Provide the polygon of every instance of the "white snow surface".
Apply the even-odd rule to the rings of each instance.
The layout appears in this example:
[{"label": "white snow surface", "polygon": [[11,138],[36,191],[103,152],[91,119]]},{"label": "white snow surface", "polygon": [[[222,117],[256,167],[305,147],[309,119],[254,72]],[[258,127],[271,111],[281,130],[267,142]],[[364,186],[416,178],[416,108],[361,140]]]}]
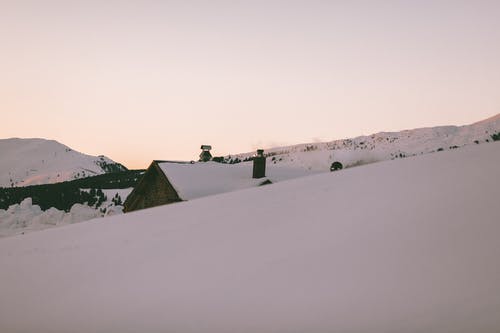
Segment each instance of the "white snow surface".
[{"label": "white snow surface", "polygon": [[190,200],[201,197],[244,189],[258,186],[267,180],[269,180],[274,183],[280,181],[304,176],[312,173],[300,168],[296,168],[268,165],[266,169],[266,177],[258,179],[252,179],[253,167],[253,162],[247,162],[235,164],[227,164],[212,162],[184,163],[177,163],[166,162],[158,164],[182,200]]},{"label": "white snow surface", "polygon": [[[0,209],[0,237],[12,236],[26,233],[85,221],[93,219],[97,217],[105,217],[114,215],[123,214],[123,206],[114,204],[112,200],[117,193],[120,196],[123,203],[129,194],[133,191],[133,187],[121,189],[106,189],[102,190],[107,198],[98,208],[80,204],[74,204],[68,212],[52,207],[43,212],[39,205],[33,205],[31,198],[25,198],[21,203],[12,205],[6,210]],[[84,191],[90,191],[90,189],[80,189]]]},{"label": "white snow surface", "polygon": [[106,203],[110,203],[110,200],[117,194],[119,195],[123,203],[134,188],[132,187],[129,188],[119,189],[102,189],[103,193],[106,195],[107,199],[108,199]]},{"label": "white snow surface", "polygon": [[[116,206],[110,201],[104,202],[102,206],[98,209],[77,203],[72,206],[69,213],[52,207],[44,211],[37,205],[32,205],[32,198],[25,198],[21,203],[12,205],[6,210],[0,209],[0,237],[12,236],[45,229],[62,226],[85,221],[100,217],[116,215],[123,213],[123,206]],[[114,193],[112,189],[107,191]]]},{"label": "white snow surface", "polygon": [[[104,208],[111,205],[112,204],[112,200],[115,196],[117,194],[119,195],[123,203],[134,188],[132,187],[129,188],[117,189],[101,189],[102,193],[103,192],[107,199],[106,201],[102,203],[101,207]],[[91,189],[89,188],[80,188],[80,190],[89,193]]]},{"label": "white snow surface", "polygon": [[[123,206],[114,204],[112,200],[117,193],[120,196],[123,203],[134,188],[126,188],[124,189],[106,189],[102,190],[108,199],[101,204],[100,208],[90,207],[85,204],[74,204],[71,208],[69,212],[62,211],[52,207],[43,212],[38,205],[32,205],[32,198],[25,198],[21,203],[12,205],[6,210],[0,209],[0,237],[11,236],[69,224],[82,222],[99,217],[105,217],[114,215],[123,214]],[[90,191],[90,189],[80,189],[84,191]]]},{"label": "white snow surface", "polygon": [[68,213],[52,207],[43,212],[38,205],[32,205],[32,198],[26,198],[19,204],[12,205],[6,210],[0,209],[0,237],[11,236],[37,230],[42,230],[47,228],[81,222],[99,217],[103,215],[100,211],[85,205],[78,204],[74,204]]},{"label": "white snow surface", "polygon": [[500,183],[498,169],[500,162],[500,143],[490,143],[439,153],[372,164],[331,173],[314,175],[266,186],[228,193],[14,237],[0,239],[0,332],[20,332],[95,332],[204,332],[318,332],[397,333],[412,332],[441,333],[500,332],[500,326]]},{"label": "white snow surface", "polygon": [[[370,135],[327,142],[299,144],[291,146],[266,149],[265,153],[269,156],[268,162],[278,165],[294,167],[301,167],[309,170],[328,171],[333,161],[339,161],[346,167],[355,166],[404,157],[415,156],[438,151],[443,151],[492,141],[491,135],[500,132],[500,114],[489,118],[466,126],[443,126],[405,130],[397,132],[382,132]],[[252,156],[254,152],[232,155],[233,159],[237,157],[241,160]]]},{"label": "white snow surface", "polygon": [[104,156],[92,156],[80,153],[54,140],[9,138],[11,139],[0,139],[0,187],[23,186],[61,182],[106,173],[99,164],[105,163],[112,164],[116,162]]}]

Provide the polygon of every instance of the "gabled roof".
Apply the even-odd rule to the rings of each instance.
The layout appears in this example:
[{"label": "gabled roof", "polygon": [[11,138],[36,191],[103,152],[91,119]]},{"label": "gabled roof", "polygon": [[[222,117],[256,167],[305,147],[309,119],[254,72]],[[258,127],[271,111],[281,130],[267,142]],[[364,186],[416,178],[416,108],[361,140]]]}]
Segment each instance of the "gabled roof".
[{"label": "gabled roof", "polygon": [[252,174],[253,163],[252,161],[235,164],[227,164],[212,162],[188,163],[166,162],[157,161],[159,167],[172,185],[182,200],[191,200],[196,198],[258,186],[267,181],[275,182],[307,175],[312,173],[308,170],[282,167],[278,167],[273,165],[268,165],[266,171],[267,178],[253,179]]},{"label": "gabled roof", "polygon": [[189,200],[205,196],[232,191],[257,186],[267,179],[252,179],[252,163],[227,164],[212,162],[197,163],[191,164],[190,163],[184,164],[165,162],[158,164],[160,168],[168,179],[182,200]]}]

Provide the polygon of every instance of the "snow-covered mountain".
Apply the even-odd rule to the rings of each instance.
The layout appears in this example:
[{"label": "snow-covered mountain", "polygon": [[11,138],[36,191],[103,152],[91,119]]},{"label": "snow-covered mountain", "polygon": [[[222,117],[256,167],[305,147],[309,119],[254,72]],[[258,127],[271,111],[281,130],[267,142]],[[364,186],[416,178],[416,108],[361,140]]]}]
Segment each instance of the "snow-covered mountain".
[{"label": "snow-covered mountain", "polygon": [[465,332],[496,333],[500,331],[500,241],[498,167],[500,163],[500,142],[494,142],[440,153],[382,162],[336,172],[313,175],[262,187],[238,191],[23,235],[0,239],[0,332],[220,332],[356,332],[360,333]]},{"label": "snow-covered mountain", "polygon": [[91,156],[75,151],[68,147],[54,140],[9,138],[11,139],[0,139],[0,187],[25,186],[60,182],[80,178],[111,172],[127,170],[124,166],[104,156]]},{"label": "snow-covered mountain", "polygon": [[[328,171],[332,162],[339,161],[346,167],[366,164],[379,161],[388,160],[459,148],[467,145],[484,143],[493,141],[492,136],[500,132],[500,114],[470,125],[460,126],[444,126],[406,130],[398,132],[382,132],[366,136],[361,136],[353,138],[320,143],[312,143],[272,148],[265,151],[269,163],[288,165],[318,171]],[[254,155],[254,152],[225,156],[226,161],[238,159],[243,160]]]}]

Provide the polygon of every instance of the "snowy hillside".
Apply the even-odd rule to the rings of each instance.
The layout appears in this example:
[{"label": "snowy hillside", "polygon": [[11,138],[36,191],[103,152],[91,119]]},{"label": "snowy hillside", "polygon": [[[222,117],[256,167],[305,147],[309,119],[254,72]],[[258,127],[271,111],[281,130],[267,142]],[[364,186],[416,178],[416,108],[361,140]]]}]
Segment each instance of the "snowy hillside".
[{"label": "snowy hillside", "polygon": [[83,154],[75,151],[68,147],[54,140],[36,139],[27,139],[11,138],[11,139],[0,139],[0,187],[22,186],[53,183],[102,174],[107,172],[122,171],[127,169],[123,166],[115,162],[104,156],[97,157]]},{"label": "snowy hillside", "polygon": [[[318,171],[328,171],[332,162],[339,161],[346,167],[361,165],[379,161],[388,160],[459,148],[467,145],[484,143],[493,141],[491,136],[500,132],[500,113],[498,115],[470,125],[462,126],[446,126],[408,130],[397,132],[382,132],[366,136],[361,136],[354,138],[321,143],[302,144],[284,147],[278,147],[266,150],[266,155],[272,160],[268,162],[280,165],[288,165]],[[243,160],[253,155],[254,152],[239,154],[226,157],[226,160],[235,159]]]},{"label": "snowy hillside", "polygon": [[320,332],[397,333],[414,332],[495,333],[500,331],[500,219],[498,166],[500,162],[500,142],[470,146],[440,153],[382,162],[336,172],[309,176],[262,187],[228,193],[9,238],[0,239],[0,332],[204,332]]}]

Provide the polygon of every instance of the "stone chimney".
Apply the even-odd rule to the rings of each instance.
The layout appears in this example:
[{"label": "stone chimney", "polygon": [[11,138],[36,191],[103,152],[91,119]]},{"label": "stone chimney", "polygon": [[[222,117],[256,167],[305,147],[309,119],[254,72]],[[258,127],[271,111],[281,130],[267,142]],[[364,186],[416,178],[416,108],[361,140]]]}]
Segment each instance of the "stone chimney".
[{"label": "stone chimney", "polygon": [[254,157],[253,162],[253,178],[261,178],[265,177],[266,165],[266,159],[263,154],[264,150],[262,149],[258,149],[257,152],[257,156]]},{"label": "stone chimney", "polygon": [[212,158],[210,151],[213,148],[209,145],[203,145],[199,148],[203,150],[202,151],[200,154],[199,159],[200,162],[206,162],[211,160]]}]

